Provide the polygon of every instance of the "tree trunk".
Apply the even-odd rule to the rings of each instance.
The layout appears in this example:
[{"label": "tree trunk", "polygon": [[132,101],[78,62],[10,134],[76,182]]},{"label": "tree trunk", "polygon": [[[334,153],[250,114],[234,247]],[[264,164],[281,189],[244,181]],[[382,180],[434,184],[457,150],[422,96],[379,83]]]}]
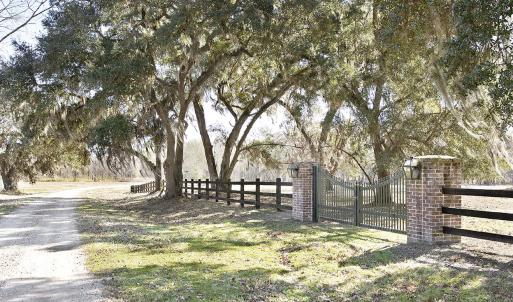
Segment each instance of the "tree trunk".
[{"label": "tree trunk", "polygon": [[162,153],[161,155],[162,149],[162,143],[160,139],[156,138],[154,139],[155,145],[155,171],[154,175],[155,181],[155,189],[157,192],[162,190]]},{"label": "tree trunk", "polygon": [[[378,178],[378,182],[389,176],[390,174],[388,167],[388,160],[386,152],[381,140],[379,132],[379,128],[376,129],[372,136],[373,144],[373,151],[376,164],[376,170]],[[375,193],[375,199],[374,203],[377,205],[387,205],[392,203],[392,195],[390,185],[385,185],[384,187],[376,190]]]},{"label": "tree trunk", "polygon": [[164,198],[169,199],[174,199],[176,196],[176,187],[174,171],[175,153],[175,149],[174,138],[169,135],[165,135],[167,136],[166,157],[163,166],[166,183]]},{"label": "tree trunk", "polygon": [[3,183],[4,191],[9,192],[18,192],[18,182],[19,180],[14,169],[12,168],[2,173],[1,174]]},{"label": "tree trunk", "polygon": [[217,180],[219,176],[218,175],[215,157],[214,158],[213,146],[210,139],[207,128],[205,118],[203,106],[200,104],[199,99],[193,102],[197,122],[203,146],[208,169],[209,173],[210,180]]},{"label": "tree trunk", "polygon": [[178,127],[176,136],[177,136],[176,140],[175,161],[174,173],[175,179],[175,196],[180,197],[182,196],[183,169],[184,154],[185,134],[187,126],[186,120],[186,115],[188,104],[182,107],[178,119]]},{"label": "tree trunk", "polygon": [[[166,110],[161,105],[157,105],[156,108],[158,115],[162,122],[164,128],[164,132],[166,144],[166,158],[164,162],[163,167],[166,183],[164,198],[169,199],[174,199],[176,196],[176,190],[175,175],[174,171],[175,167],[175,145],[176,139],[170,119]],[[152,89],[152,98],[155,99],[155,93]]]}]

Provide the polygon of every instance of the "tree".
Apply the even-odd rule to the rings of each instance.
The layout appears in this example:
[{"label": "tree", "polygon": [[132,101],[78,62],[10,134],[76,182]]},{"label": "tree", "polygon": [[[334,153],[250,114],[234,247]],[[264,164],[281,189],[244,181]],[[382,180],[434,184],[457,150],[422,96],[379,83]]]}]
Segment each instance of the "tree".
[{"label": "tree", "polygon": [[[89,149],[95,154],[97,158],[106,163],[107,167],[113,172],[120,171],[124,168],[132,166],[132,159],[137,158],[153,173],[156,185],[155,190],[160,192],[162,180],[162,163],[161,159],[163,134],[157,118],[150,119],[145,115],[152,114],[143,111],[140,115],[132,118],[119,114],[109,116],[95,127],[91,132],[88,145]],[[153,153],[156,160],[151,160],[149,156]]]},{"label": "tree", "polygon": [[71,141],[63,139],[59,130],[61,118],[65,111],[73,108],[63,107],[56,108],[49,104],[52,97],[51,93],[43,89],[41,83],[38,83],[38,70],[39,58],[36,51],[24,44],[18,44],[15,55],[7,62],[3,62],[0,68],[0,100],[1,104],[0,153],[0,171],[5,191],[18,191],[18,181],[23,177],[27,177],[33,183],[39,173],[51,174],[57,165],[68,155],[74,154],[77,161],[83,164],[87,159],[87,154],[82,146],[75,144]]},{"label": "tree", "polygon": [[433,15],[434,36],[437,40],[437,59],[434,64],[433,79],[444,101],[458,120],[458,125],[470,136],[474,139],[484,141],[489,146],[487,154],[491,158],[496,171],[501,176],[505,167],[500,163],[506,161],[510,170],[513,166],[512,155],[510,151],[511,134],[507,130],[512,123],[513,118],[513,84],[512,80],[513,70],[513,61],[511,56],[513,44],[512,36],[513,26],[511,19],[513,12],[513,1],[487,1],[459,0],[454,2],[451,8],[441,13],[437,10]]},{"label": "tree", "polygon": [[[278,104],[283,97],[298,88],[302,82],[311,82],[325,61],[324,56],[326,50],[322,45],[322,41],[330,37],[329,29],[334,27],[328,8],[318,1],[290,1],[285,3],[275,2],[276,9],[268,8],[264,24],[249,34],[248,43],[245,47],[247,55],[236,58],[222,70],[206,94],[206,99],[212,101],[214,109],[229,116],[233,124],[227,131],[210,127],[210,132],[206,122],[202,99],[198,98],[194,100],[194,108],[198,126],[201,136],[211,179],[220,179],[224,181],[229,179],[242,153],[256,150],[264,146],[275,146],[280,144],[270,141],[261,142],[248,140],[256,122]],[[211,136],[213,132],[222,133],[219,138],[224,146],[219,164],[214,155]]]}]

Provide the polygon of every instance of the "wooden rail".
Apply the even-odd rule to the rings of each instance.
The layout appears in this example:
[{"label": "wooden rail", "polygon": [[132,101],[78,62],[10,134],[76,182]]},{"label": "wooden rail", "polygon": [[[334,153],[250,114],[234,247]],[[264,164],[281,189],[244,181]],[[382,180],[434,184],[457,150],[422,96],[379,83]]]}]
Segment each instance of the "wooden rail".
[{"label": "wooden rail", "polygon": [[[132,185],[130,188],[130,192],[133,193],[147,193],[154,192],[157,190],[155,181],[153,181],[151,182],[146,183],[139,185]],[[161,186],[161,191],[164,187],[165,189],[165,181],[162,181]]]},{"label": "wooden rail", "polygon": [[491,197],[513,198],[513,190],[480,189],[470,188],[458,188],[444,187],[442,189],[442,193],[448,195],[461,195],[470,196]]},{"label": "wooden rail", "polygon": [[[292,187],[292,182],[283,182],[280,177],[273,182],[268,181],[262,182],[258,178],[254,181],[247,181],[243,179],[239,181],[211,181],[208,179],[203,180],[185,179],[182,185],[183,192],[185,196],[190,197],[206,198],[207,200],[211,199],[217,201],[225,201],[228,205],[232,203],[238,203],[242,208],[246,205],[254,205],[258,210],[262,207],[272,207],[281,210],[291,210],[293,206],[281,204],[284,198],[292,199],[292,194],[288,193],[282,193],[284,187]],[[273,186],[275,192],[262,192],[261,186]],[[274,197],[274,203],[268,203],[262,202],[262,197]],[[248,185],[255,186],[255,191],[246,190]],[[239,190],[233,190],[232,187],[234,185],[240,186]],[[252,199],[248,199],[247,196],[252,196]],[[231,195],[236,193],[238,197]]]},{"label": "wooden rail", "polygon": [[499,234],[486,232],[463,229],[449,227],[443,226],[443,233],[474,238],[494,241],[506,243],[513,243],[513,236]]},{"label": "wooden rail", "polygon": [[[481,218],[508,221],[513,221],[513,213],[497,212],[486,211],[478,210],[447,207],[442,207],[442,213],[447,214],[469,217]],[[455,235],[500,242],[507,243],[513,243],[513,236],[465,229],[443,226],[442,230],[444,234],[448,234]],[[513,190],[493,190],[485,189],[463,188],[456,188],[444,187],[442,189],[442,193],[448,195],[460,195],[471,196],[490,197],[513,198]]]},{"label": "wooden rail", "polygon": [[513,221],[513,213],[494,212],[477,210],[467,209],[454,208],[446,207],[442,207],[442,213],[447,214],[459,215],[461,216],[481,218],[500,220],[509,221]]},{"label": "wooden rail", "polygon": [[[225,201],[229,204],[234,203],[238,203],[242,208],[246,205],[252,205],[259,209],[262,207],[272,207],[281,210],[291,210],[293,206],[282,204],[283,199],[292,199],[292,193],[283,193],[283,187],[292,187],[292,182],[284,182],[278,177],[275,182],[267,181],[261,181],[258,178],[254,181],[246,181],[242,179],[239,181],[211,181],[208,179],[203,180],[199,179],[184,179],[182,183],[183,194],[187,197],[194,197],[210,199],[217,201]],[[156,186],[154,181],[139,185],[133,185],[129,188],[131,193],[148,193],[156,191]],[[274,197],[274,203],[270,203],[262,202],[262,197]],[[261,186],[274,187],[274,192],[263,192]],[[247,186],[254,186],[256,190],[252,191],[246,190]],[[240,186],[239,190],[233,190],[232,186],[236,185]],[[165,181],[162,181],[161,189],[165,188]],[[248,199],[249,195],[253,198]],[[239,195],[235,197],[233,194]]]}]

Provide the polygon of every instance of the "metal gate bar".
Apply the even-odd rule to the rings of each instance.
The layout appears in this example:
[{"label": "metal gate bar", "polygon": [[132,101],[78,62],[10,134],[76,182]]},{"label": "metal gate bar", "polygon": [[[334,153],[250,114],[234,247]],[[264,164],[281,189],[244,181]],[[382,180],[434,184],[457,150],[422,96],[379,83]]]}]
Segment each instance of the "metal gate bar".
[{"label": "metal gate bar", "polygon": [[372,184],[367,184],[356,181],[346,181],[331,175],[324,169],[315,168],[316,202],[317,218],[321,220],[328,220],[335,221],[372,228],[402,233],[406,233],[406,218],[405,185],[404,173],[401,171],[377,182]]}]

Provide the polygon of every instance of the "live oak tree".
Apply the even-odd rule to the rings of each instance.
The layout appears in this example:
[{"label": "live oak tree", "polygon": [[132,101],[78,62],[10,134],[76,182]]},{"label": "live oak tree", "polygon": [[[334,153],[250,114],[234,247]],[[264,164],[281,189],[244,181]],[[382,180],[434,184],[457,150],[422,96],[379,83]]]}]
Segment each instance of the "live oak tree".
[{"label": "live oak tree", "polygon": [[513,117],[513,60],[511,55],[513,44],[513,24],[511,20],[513,13],[513,1],[489,1],[459,0],[453,2],[449,10],[445,10],[446,18],[443,13],[434,14],[435,35],[438,43],[437,56],[433,78],[444,100],[451,109],[458,121],[458,125],[474,140],[484,142],[488,147],[487,157],[491,158],[496,171],[500,176],[506,170],[511,170],[513,163],[511,151],[511,134],[508,130],[512,123]]},{"label": "live oak tree", "polygon": [[[230,178],[237,163],[244,152],[256,152],[262,148],[281,145],[271,140],[253,140],[249,138],[256,122],[264,115],[269,112],[288,94],[301,87],[301,83],[314,81],[325,60],[325,53],[329,51],[323,45],[326,40],[331,38],[329,30],[335,26],[329,6],[325,6],[322,1],[269,1],[269,5],[259,27],[252,31],[243,33],[248,36],[245,54],[235,59],[222,70],[209,88],[204,98],[197,98],[194,102],[195,115],[202,140],[207,161],[210,178],[226,181]],[[228,130],[217,128],[213,125],[206,125],[204,103],[213,103],[213,108],[229,117],[231,124]],[[223,148],[219,163],[214,155],[211,136],[217,134],[217,139],[222,142]]]},{"label": "live oak tree", "polygon": [[[147,116],[155,113],[142,111],[142,114],[128,116],[128,115],[117,114],[109,116],[100,122],[93,128],[89,137],[88,145],[89,149],[100,160],[105,163],[109,169],[115,173],[129,167],[134,167],[133,159],[136,158],[152,171],[155,181],[155,190],[160,192],[162,181],[162,160],[161,160],[163,140],[163,135],[159,120],[154,115],[153,118]],[[153,154],[154,159],[150,158]]]},{"label": "live oak tree", "polygon": [[70,160],[69,165],[81,165],[89,158],[83,147],[63,138],[64,131],[62,121],[68,106],[54,106],[52,100],[55,96],[39,81],[40,67],[40,61],[37,52],[29,46],[19,43],[14,56],[0,66],[0,151],[0,171],[5,191],[17,191],[19,181],[25,177],[33,183],[39,174],[51,174],[58,165],[63,163],[65,159]]},{"label": "live oak tree", "polygon": [[[52,23],[61,25],[53,27],[58,31],[65,32],[62,28],[75,35],[72,39],[61,37],[71,42],[62,48],[57,40],[48,45],[55,46],[67,53],[76,55],[63,57],[70,60],[65,64],[76,69],[70,71],[76,76],[77,84],[86,92],[89,103],[102,107],[104,103],[117,102],[128,107],[144,106],[156,111],[164,132],[165,150],[164,171],[167,185],[165,197],[172,198],[181,195],[183,150],[188,114],[192,101],[203,93],[206,84],[228,61],[243,55],[248,38],[243,32],[257,26],[264,19],[268,6],[264,3],[255,3],[251,1],[176,1],[172,2],[152,1],[138,1],[134,2],[120,1],[79,1],[56,10]],[[68,64],[76,59],[78,64]],[[74,18],[80,22],[71,22]]]}]

